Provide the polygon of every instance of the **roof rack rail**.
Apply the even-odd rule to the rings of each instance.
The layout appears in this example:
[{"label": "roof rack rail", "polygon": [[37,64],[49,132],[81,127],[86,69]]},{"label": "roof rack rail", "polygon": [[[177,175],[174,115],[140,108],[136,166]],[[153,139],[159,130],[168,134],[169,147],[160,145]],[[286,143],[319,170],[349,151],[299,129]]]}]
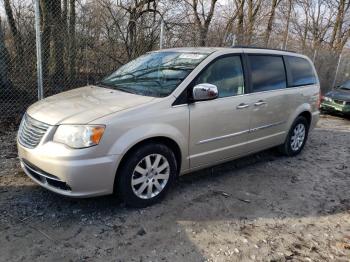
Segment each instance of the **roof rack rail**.
[{"label": "roof rack rail", "polygon": [[295,53],[297,52],[294,51],[282,49],[272,48],[257,47],[253,46],[236,45],[234,45],[230,47],[233,48],[239,48],[254,49],[270,50],[281,51]]}]

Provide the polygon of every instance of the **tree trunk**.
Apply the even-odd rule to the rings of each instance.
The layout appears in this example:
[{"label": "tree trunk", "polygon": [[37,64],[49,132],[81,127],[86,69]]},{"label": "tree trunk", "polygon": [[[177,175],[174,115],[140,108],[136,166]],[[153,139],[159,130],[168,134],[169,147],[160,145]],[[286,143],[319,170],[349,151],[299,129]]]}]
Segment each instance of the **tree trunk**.
[{"label": "tree trunk", "polygon": [[68,10],[68,0],[61,0],[63,1],[62,8],[62,21],[66,35],[68,33],[67,28],[68,28],[67,24]]},{"label": "tree trunk", "polygon": [[280,2],[280,0],[272,0],[270,13],[269,16],[267,26],[265,33],[264,43],[264,47],[268,47],[271,34],[276,10],[277,7]]},{"label": "tree trunk", "polygon": [[199,45],[202,46],[206,46],[207,42],[207,37],[209,29],[209,27],[213,17],[215,8],[217,1],[218,0],[211,0],[209,12],[208,13],[205,17],[204,8],[202,5],[202,9],[201,18],[198,9],[198,0],[192,0],[192,6],[191,4],[194,13],[196,26],[197,26],[197,30],[199,31]]},{"label": "tree trunk", "polygon": [[137,16],[136,8],[133,8],[129,14],[128,31],[129,40],[128,43],[128,58],[129,60],[135,58],[136,42],[136,33],[137,35],[136,28],[136,21],[138,17]]},{"label": "tree trunk", "polygon": [[238,14],[237,19],[238,17],[237,30],[237,35],[236,40],[237,38],[237,44],[239,45],[243,45],[244,41],[243,30],[244,32],[244,6],[245,0],[241,0],[240,2],[239,0],[239,5],[237,6],[238,10]]},{"label": "tree trunk", "polygon": [[22,36],[17,27],[13,14],[11,5],[9,0],[4,0],[4,6],[10,29],[12,35],[14,40],[14,44],[16,51],[16,70],[19,71],[25,70],[24,63],[24,50],[22,44]]},{"label": "tree trunk", "polygon": [[248,22],[247,39],[247,45],[251,45],[253,30],[253,22],[254,24],[253,15],[253,0],[249,0],[248,3]]},{"label": "tree trunk", "polygon": [[200,46],[206,46],[207,38],[208,30],[209,29],[204,27],[206,26],[202,26],[199,30],[200,30],[200,40],[199,42]]},{"label": "tree trunk", "polygon": [[309,31],[308,27],[309,29],[309,17],[306,9],[305,12],[305,16],[306,14],[305,23],[304,30],[302,38],[302,52],[305,53],[306,49],[306,44],[307,36]]},{"label": "tree trunk", "polygon": [[58,92],[63,90],[63,81],[65,78],[65,73],[63,57],[64,53],[64,44],[63,33],[62,26],[63,28],[61,16],[62,15],[61,8],[61,0],[53,0],[52,5],[52,33],[51,31],[52,37],[52,53],[53,57],[52,62],[53,62],[52,67],[52,80],[54,89],[54,92]]},{"label": "tree trunk", "polygon": [[[155,19],[155,15],[161,13],[157,9],[157,0],[142,0],[140,1],[137,0],[133,1],[125,1],[128,3],[124,6],[121,2],[117,1],[117,5],[127,12],[128,18],[128,22],[125,36],[123,38],[128,60],[132,59],[143,53],[144,47],[147,46],[147,43],[144,43],[142,35],[146,32],[138,32],[138,21],[143,15],[151,13],[154,15],[152,19]],[[119,26],[117,27],[121,33],[121,30]],[[124,35],[124,31],[122,34]]]},{"label": "tree trunk", "polygon": [[6,92],[11,89],[12,89],[12,86],[10,81],[8,77],[9,63],[10,63],[9,54],[7,49],[5,45],[4,34],[2,28],[1,19],[1,15],[0,18],[0,95],[2,94],[6,95]]},{"label": "tree trunk", "polygon": [[[65,63],[68,63],[69,57],[69,38],[68,40],[69,35],[69,31],[68,12],[68,0],[62,0],[62,20],[64,44],[64,59]],[[67,67],[69,66],[68,64]]]},{"label": "tree trunk", "polygon": [[76,72],[75,68],[76,64],[76,32],[75,28],[76,26],[76,22],[75,1],[77,0],[70,0],[69,5],[69,42],[68,49],[69,51],[68,60],[69,78],[70,84],[73,84],[75,80]]},{"label": "tree trunk", "polygon": [[338,5],[337,12],[336,20],[334,26],[332,33],[330,44],[332,48],[336,49],[336,47],[339,42],[339,38],[341,34],[341,30],[343,22],[344,15],[345,1],[346,0],[340,0]]},{"label": "tree trunk", "polygon": [[349,12],[350,6],[350,2],[345,0],[340,0],[338,3],[336,19],[330,43],[331,49],[332,47],[334,51],[339,54],[341,53],[350,36],[350,29],[344,30],[343,29],[344,26],[346,22],[346,16]]},{"label": "tree trunk", "polygon": [[254,1],[252,0],[248,0],[248,24],[247,35],[247,39],[246,41],[247,45],[251,45],[253,36],[256,18],[257,14],[260,9],[262,0],[255,1],[255,7],[254,5]]},{"label": "tree trunk", "polygon": [[41,17],[42,45],[42,66],[44,85],[48,85],[49,75],[49,62],[51,50],[50,46],[51,24],[51,18],[50,14],[51,6],[51,0],[42,0],[40,1],[41,13]]},{"label": "tree trunk", "polygon": [[293,0],[288,0],[288,5],[286,21],[286,26],[285,30],[283,34],[283,38],[282,45],[283,49],[285,49],[287,48],[287,44],[289,32],[290,20],[292,9],[293,4]]}]

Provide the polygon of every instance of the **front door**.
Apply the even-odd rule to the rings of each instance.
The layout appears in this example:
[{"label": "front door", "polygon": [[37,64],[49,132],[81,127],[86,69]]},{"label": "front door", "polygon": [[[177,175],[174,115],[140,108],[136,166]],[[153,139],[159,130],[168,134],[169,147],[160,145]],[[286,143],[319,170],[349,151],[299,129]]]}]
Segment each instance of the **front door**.
[{"label": "front door", "polygon": [[195,80],[193,86],[197,84],[206,83],[213,84],[217,86],[219,93],[219,97],[215,100],[195,102],[189,106],[190,110],[190,137],[189,141],[190,163],[191,168],[208,165],[222,160],[231,158],[245,153],[247,150],[245,146],[249,135],[250,109],[249,95],[245,95],[245,84],[241,56],[239,55],[231,55],[218,58],[204,69]]}]

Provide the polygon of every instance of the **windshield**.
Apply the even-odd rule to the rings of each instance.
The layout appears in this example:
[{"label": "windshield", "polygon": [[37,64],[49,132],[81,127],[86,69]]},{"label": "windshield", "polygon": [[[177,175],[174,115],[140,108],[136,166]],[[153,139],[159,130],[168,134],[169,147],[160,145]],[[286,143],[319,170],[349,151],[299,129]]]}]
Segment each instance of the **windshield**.
[{"label": "windshield", "polygon": [[341,89],[350,90],[350,80],[348,81],[347,81],[341,85],[340,86],[339,88]]},{"label": "windshield", "polygon": [[102,85],[115,89],[123,91],[147,96],[162,97],[168,96],[187,76],[196,66],[209,55],[206,53],[199,53],[177,52],[170,51],[166,52],[155,52],[144,55],[124,65],[112,74],[101,81]]}]

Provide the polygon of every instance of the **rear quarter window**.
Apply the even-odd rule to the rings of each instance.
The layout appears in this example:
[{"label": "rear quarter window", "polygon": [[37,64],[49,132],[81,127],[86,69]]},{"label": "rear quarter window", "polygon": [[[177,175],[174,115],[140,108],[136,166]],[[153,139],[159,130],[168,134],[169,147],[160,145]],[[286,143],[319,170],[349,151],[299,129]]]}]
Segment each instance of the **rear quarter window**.
[{"label": "rear quarter window", "polygon": [[299,57],[286,56],[285,58],[287,65],[287,66],[289,73],[288,85],[291,87],[307,85],[312,85],[317,83],[317,79],[314,72],[313,68],[309,61],[303,58]]}]

